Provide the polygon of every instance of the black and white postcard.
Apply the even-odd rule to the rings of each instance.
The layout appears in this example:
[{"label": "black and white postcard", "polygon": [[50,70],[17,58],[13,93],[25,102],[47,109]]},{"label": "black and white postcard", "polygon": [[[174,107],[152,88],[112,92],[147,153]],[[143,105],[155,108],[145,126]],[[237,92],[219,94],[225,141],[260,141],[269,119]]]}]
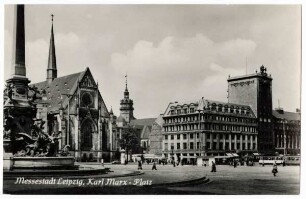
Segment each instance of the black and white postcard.
[{"label": "black and white postcard", "polygon": [[3,33],[4,37],[3,45],[4,53],[2,88],[3,124],[1,140],[3,152],[3,194],[18,195],[217,195],[290,195],[299,196],[301,192],[301,154],[302,137],[301,132],[302,42],[302,4],[102,4],[45,4],[24,2],[12,4],[7,0],[3,5],[4,15]]}]

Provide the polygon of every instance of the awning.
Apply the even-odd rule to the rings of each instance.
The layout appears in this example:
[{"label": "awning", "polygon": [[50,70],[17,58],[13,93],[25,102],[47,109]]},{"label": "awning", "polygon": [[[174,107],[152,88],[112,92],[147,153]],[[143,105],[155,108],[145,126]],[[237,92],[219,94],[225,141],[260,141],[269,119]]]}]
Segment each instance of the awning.
[{"label": "awning", "polygon": [[233,157],[233,154],[229,153],[226,153],[226,156]]},{"label": "awning", "polygon": [[239,157],[239,155],[235,153],[233,153],[231,154],[235,157]]},{"label": "awning", "polygon": [[261,155],[258,153],[253,153],[253,155],[257,156]]}]

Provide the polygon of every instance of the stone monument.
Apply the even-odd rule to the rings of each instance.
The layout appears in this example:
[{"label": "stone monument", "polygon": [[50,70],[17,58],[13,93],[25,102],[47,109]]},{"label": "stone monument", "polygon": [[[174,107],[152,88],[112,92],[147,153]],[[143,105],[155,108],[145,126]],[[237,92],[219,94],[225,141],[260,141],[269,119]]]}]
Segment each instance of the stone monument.
[{"label": "stone monument", "polygon": [[25,53],[25,37],[24,14],[24,5],[15,5],[14,10],[13,60],[11,77],[6,82],[6,87],[4,93],[4,131],[3,135],[4,141],[3,145],[4,149],[4,170],[10,170],[18,168],[57,168],[74,168],[74,157],[67,157],[69,154],[68,146],[62,151],[61,155],[66,157],[57,157],[57,146],[59,137],[49,132],[45,133],[43,130],[44,122],[40,120],[36,120],[36,114],[37,110],[35,101],[40,99],[41,93],[34,87],[29,86],[30,81],[26,76]]}]

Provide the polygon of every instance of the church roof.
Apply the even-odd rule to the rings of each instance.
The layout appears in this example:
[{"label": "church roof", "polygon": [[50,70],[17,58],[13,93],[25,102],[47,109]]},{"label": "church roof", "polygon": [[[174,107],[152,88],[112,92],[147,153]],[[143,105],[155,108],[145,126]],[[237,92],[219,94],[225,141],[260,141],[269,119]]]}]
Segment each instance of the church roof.
[{"label": "church roof", "polygon": [[145,118],[141,119],[137,119],[131,120],[130,125],[133,126],[152,126],[156,119],[157,118]]},{"label": "church roof", "polygon": [[52,82],[48,83],[48,81],[39,82],[31,85],[32,86],[38,87],[38,91],[42,91],[44,90],[46,91],[47,99],[47,103],[49,103],[48,110],[48,112],[55,112],[59,110],[63,105],[67,98],[67,96],[61,94],[73,94],[77,88],[77,84],[78,80],[82,78],[86,71],[85,69],[85,71],[68,75],[66,76],[59,77],[54,79]]},{"label": "church roof", "polygon": [[117,122],[126,122],[123,116],[121,115],[119,115],[118,119],[117,117]]}]

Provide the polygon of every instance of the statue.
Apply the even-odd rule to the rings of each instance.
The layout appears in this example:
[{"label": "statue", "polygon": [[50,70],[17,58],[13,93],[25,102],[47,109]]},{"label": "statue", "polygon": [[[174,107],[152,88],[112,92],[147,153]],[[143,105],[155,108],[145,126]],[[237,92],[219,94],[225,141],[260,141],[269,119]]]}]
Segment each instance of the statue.
[{"label": "statue", "polygon": [[31,131],[31,135],[29,135],[25,133],[18,133],[17,132],[15,141],[18,146],[18,150],[16,154],[13,155],[15,156],[28,156],[35,157],[33,156],[42,157],[53,157],[57,156],[58,139],[60,139],[60,137],[53,132],[51,135],[47,134],[42,131],[44,123],[45,122],[41,122],[39,126],[37,124],[33,126],[32,130]]},{"label": "statue", "polygon": [[61,156],[69,156],[70,155],[69,151],[70,147],[70,145],[65,145],[61,152]]}]

